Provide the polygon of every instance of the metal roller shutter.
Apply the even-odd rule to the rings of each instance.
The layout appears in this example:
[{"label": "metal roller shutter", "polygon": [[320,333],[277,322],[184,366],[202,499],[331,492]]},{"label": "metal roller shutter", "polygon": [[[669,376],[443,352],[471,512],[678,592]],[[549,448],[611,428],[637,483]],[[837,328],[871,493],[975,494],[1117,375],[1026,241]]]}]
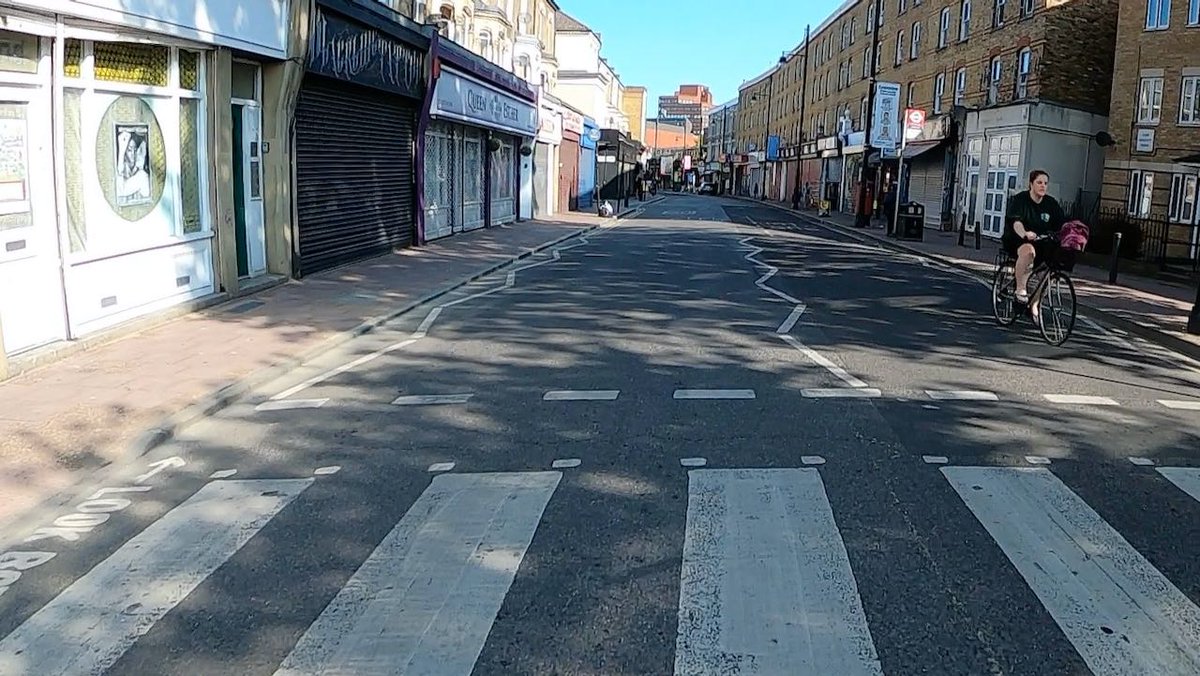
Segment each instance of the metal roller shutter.
[{"label": "metal roller shutter", "polygon": [[932,161],[923,157],[916,159],[910,169],[909,188],[909,199],[925,206],[925,223],[926,227],[937,229],[941,227],[942,206],[945,181],[942,158],[942,152],[931,153],[938,161]]},{"label": "metal roller shutter", "polygon": [[415,243],[415,189],[413,172],[416,108],[401,97],[314,76],[306,77],[299,96],[296,123],[297,202],[299,254],[296,258],[296,276],[302,276]]},{"label": "metal roller shutter", "polygon": [[569,211],[578,210],[579,206],[577,187],[579,168],[579,160],[580,148],[578,144],[565,138],[560,147],[559,200],[558,210],[563,213]]}]

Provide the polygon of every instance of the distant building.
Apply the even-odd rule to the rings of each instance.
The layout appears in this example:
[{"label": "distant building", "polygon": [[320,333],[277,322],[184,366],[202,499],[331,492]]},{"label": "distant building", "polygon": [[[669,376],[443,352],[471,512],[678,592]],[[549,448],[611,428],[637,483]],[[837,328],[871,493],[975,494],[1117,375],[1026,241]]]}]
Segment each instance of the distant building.
[{"label": "distant building", "polygon": [[645,87],[639,86],[626,86],[622,95],[621,109],[629,121],[629,134],[632,139],[639,142],[644,140],[645,136],[643,121],[646,113],[646,99],[647,91]]},{"label": "distant building", "polygon": [[707,114],[714,106],[711,92],[707,86],[690,84],[680,86],[675,94],[660,96],[659,101],[659,117],[688,117],[694,129],[702,131],[706,128],[707,120]]}]

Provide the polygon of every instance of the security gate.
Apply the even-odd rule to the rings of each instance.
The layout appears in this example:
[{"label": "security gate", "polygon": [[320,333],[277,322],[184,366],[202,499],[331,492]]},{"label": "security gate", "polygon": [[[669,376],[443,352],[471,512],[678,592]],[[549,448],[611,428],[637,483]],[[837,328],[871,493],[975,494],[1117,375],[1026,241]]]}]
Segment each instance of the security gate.
[{"label": "security gate", "polygon": [[515,160],[516,147],[512,137],[498,135],[494,137],[500,142],[500,147],[493,155],[491,161],[491,217],[494,225],[516,221],[516,174],[517,166]]},{"label": "security gate", "polygon": [[425,178],[424,190],[425,202],[425,240],[433,240],[460,232],[478,229],[485,225],[483,180],[484,170],[484,155],[483,132],[475,128],[435,121],[426,133],[426,145],[424,162]]}]

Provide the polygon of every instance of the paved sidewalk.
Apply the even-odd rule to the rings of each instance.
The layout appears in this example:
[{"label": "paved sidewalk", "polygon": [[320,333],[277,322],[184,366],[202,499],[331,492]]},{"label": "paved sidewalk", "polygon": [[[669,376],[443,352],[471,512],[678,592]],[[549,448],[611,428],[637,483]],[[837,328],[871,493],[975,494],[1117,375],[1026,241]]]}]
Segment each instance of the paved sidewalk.
[{"label": "paved sidewalk", "polygon": [[[1107,270],[1079,264],[1072,273],[1080,303],[1123,328],[1200,360],[1200,337],[1186,333],[1187,318],[1196,297],[1196,289],[1124,273],[1119,276],[1117,285],[1109,285]],[[817,217],[814,211],[793,212],[837,228],[850,234],[873,239],[889,246],[933,257],[955,266],[991,276],[998,243],[985,238],[980,249],[975,250],[973,236],[968,235],[966,246],[958,247],[958,233],[926,230],[924,241],[900,241],[887,237],[881,221],[872,220],[870,228],[861,229],[854,226],[854,216],[836,213],[828,217]],[[791,212],[787,205],[771,202],[765,204]]]},{"label": "paved sidewalk", "polygon": [[79,474],[144,451],[168,436],[171,427],[181,425],[230,399],[252,382],[347,339],[370,323],[383,321],[407,307],[529,253],[603,223],[605,219],[583,214],[566,214],[549,221],[530,221],[458,235],[420,248],[410,249],[286,283],[253,296],[240,298],[76,354],[0,384],[0,524],[74,483]]}]

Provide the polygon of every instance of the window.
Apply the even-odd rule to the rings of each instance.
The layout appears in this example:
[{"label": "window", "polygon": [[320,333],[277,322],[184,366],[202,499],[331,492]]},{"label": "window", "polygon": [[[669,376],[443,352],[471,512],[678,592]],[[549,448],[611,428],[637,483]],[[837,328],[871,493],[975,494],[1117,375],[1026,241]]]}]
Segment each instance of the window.
[{"label": "window", "polygon": [[874,66],[874,73],[878,73],[881,69],[882,57],[882,50],[877,50],[875,55]]},{"label": "window", "polygon": [[1016,98],[1021,99],[1026,98],[1028,94],[1028,82],[1031,69],[1032,53],[1030,48],[1024,48],[1019,53],[1017,59],[1017,76],[1015,82],[1015,94]]},{"label": "window", "polygon": [[1021,0],[1021,15],[1024,19],[1032,16],[1035,10],[1036,0]]},{"label": "window", "polygon": [[1181,98],[1181,107],[1179,120],[1180,124],[1187,124],[1200,125],[1200,77],[1190,76],[1182,79]]},{"label": "window", "polygon": [[875,6],[874,2],[870,2],[868,6],[868,10],[866,24],[866,34],[872,33],[876,25],[875,16]]},{"label": "window", "polygon": [[847,76],[846,74],[847,82],[848,87],[853,81],[853,57],[850,55],[847,59],[846,66]]},{"label": "window", "polygon": [[942,103],[945,92],[945,73],[939,73],[935,79],[934,90],[933,111],[935,115],[943,113]]},{"label": "window", "polygon": [[960,8],[959,42],[966,41],[969,37],[972,12],[972,0],[962,0]]},{"label": "window", "polygon": [[1164,30],[1169,28],[1169,22],[1171,6],[1170,0],[1147,0],[1147,7],[1146,30]]},{"label": "window", "polygon": [[949,7],[942,9],[940,16],[939,23],[938,48],[944,48],[948,45],[950,25],[951,11]]},{"label": "window", "polygon": [[856,36],[857,32],[857,17],[851,17],[850,22],[850,44],[852,45],[855,41]]},{"label": "window", "polygon": [[922,33],[922,26],[919,22],[915,22],[912,26],[910,56],[910,60],[914,60],[918,58]]},{"label": "window", "polygon": [[862,123],[865,127],[865,122],[867,117],[868,111],[868,97],[863,97],[860,102],[860,120],[862,120]]},{"label": "window", "polygon": [[906,108],[914,108],[915,100],[915,83],[911,82],[907,84],[906,95]]},{"label": "window", "polygon": [[995,0],[995,5],[993,19],[993,26],[997,28],[1003,26],[1005,15],[1007,0]]},{"label": "window", "polygon": [[903,31],[899,31],[896,37],[896,41],[894,65],[899,67],[903,61],[904,43],[905,43]]},{"label": "window", "polygon": [[886,2],[883,0],[879,0],[879,12],[877,18],[877,26],[882,27],[884,23],[884,19],[886,11]]},{"label": "window", "polygon": [[1173,174],[1172,179],[1168,218],[1171,222],[1190,225],[1194,223],[1196,218],[1196,204],[1198,179],[1195,175]]},{"label": "window", "polygon": [[1158,124],[1161,118],[1161,113],[1163,93],[1163,77],[1143,77],[1140,82],[1138,100],[1138,108],[1137,121],[1141,124]]},{"label": "window", "polygon": [[1136,217],[1148,217],[1151,211],[1154,180],[1154,171],[1132,170],[1130,174],[1130,181],[1127,207],[1128,215]]},{"label": "window", "polygon": [[1000,57],[996,57],[991,61],[990,70],[990,78],[987,96],[987,103],[990,105],[998,102],[1000,86],[1003,74],[1003,63]]},{"label": "window", "polygon": [[898,14],[902,14],[906,12],[908,7],[908,0],[899,0]]},{"label": "window", "polygon": [[1188,19],[1188,26],[1196,26],[1200,25],[1200,0],[1189,0]]},{"label": "window", "polygon": [[863,65],[862,74],[863,79],[868,79],[871,75],[871,71],[870,67],[871,63],[870,58],[870,48],[867,48],[864,52],[862,62]]},{"label": "window", "polygon": [[963,105],[965,96],[967,79],[967,72],[965,68],[960,68],[955,75],[954,105]]}]

